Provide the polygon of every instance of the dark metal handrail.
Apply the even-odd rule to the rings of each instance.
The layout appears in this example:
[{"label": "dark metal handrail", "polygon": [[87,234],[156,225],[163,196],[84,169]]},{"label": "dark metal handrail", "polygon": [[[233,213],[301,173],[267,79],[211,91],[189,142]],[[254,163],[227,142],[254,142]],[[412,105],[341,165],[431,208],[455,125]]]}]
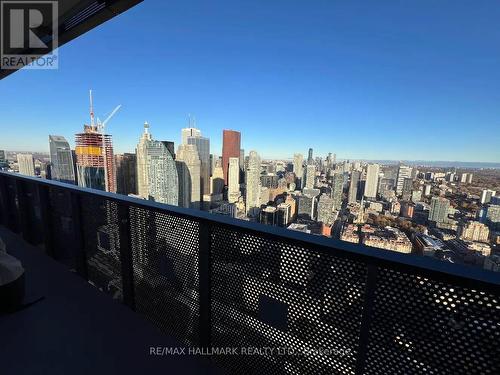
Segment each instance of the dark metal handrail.
[{"label": "dark metal handrail", "polygon": [[500,289],[500,274],[459,264],[452,264],[425,257],[369,247],[362,244],[354,244],[347,242],[308,234],[279,227],[265,225],[259,223],[235,219],[224,215],[216,215],[203,211],[180,207],[94,189],[84,188],[78,186],[55,181],[26,176],[16,173],[0,171],[0,176],[3,176],[44,186],[57,188],[82,195],[91,196],[97,196],[112,201],[135,207],[143,208],[176,216],[211,222],[220,225],[227,226],[234,230],[249,232],[261,233],[294,243],[302,243],[308,246],[315,245],[332,251],[337,256],[357,259],[366,263],[400,268],[409,270],[416,269],[424,275],[451,278],[456,282],[465,286],[478,286],[478,282],[482,287]]}]

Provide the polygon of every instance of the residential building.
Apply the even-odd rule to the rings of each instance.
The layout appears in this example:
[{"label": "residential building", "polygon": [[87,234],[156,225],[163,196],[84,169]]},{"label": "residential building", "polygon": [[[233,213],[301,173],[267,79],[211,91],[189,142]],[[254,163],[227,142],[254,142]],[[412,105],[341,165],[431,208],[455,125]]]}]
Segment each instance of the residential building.
[{"label": "residential building", "polygon": [[17,159],[19,171],[19,173],[28,176],[35,176],[35,171],[33,155],[31,154],[17,154]]}]

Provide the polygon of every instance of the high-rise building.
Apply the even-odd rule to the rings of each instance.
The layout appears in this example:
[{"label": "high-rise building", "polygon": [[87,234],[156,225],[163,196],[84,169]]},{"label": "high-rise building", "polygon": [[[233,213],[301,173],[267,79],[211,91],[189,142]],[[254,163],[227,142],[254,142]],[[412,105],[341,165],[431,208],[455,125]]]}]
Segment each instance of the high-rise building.
[{"label": "high-rise building", "polygon": [[51,174],[51,179],[66,183],[75,184],[75,176],[73,156],[72,151],[69,144],[63,136],[49,135],[49,148],[50,152]]},{"label": "high-rise building", "polygon": [[200,185],[201,164],[196,146],[192,144],[181,144],[178,148],[176,160],[179,182],[179,205],[183,207],[187,207],[196,209],[200,208],[201,197],[200,192],[201,192]]},{"label": "high-rise building", "polygon": [[372,198],[372,199],[376,198],[377,192],[379,174],[380,168],[379,164],[369,164],[367,167],[367,171],[364,192],[364,196],[367,198]]},{"label": "high-rise building", "polygon": [[246,213],[248,216],[257,217],[260,210],[261,203],[260,200],[261,193],[260,174],[261,159],[256,151],[250,151],[248,163],[248,166],[246,170]]},{"label": "high-rise building", "polygon": [[342,205],[343,197],[343,189],[344,177],[342,173],[335,173],[333,176],[332,185],[332,189],[331,194],[333,201],[333,203],[335,210],[340,210]]},{"label": "high-rise building", "polygon": [[232,157],[240,158],[241,142],[241,136],[240,132],[232,130],[223,130],[223,136],[222,163],[224,178],[224,183],[227,187],[229,180],[228,181],[229,158]]},{"label": "high-rise building", "polygon": [[400,164],[398,171],[396,186],[396,192],[398,195],[402,194],[403,189],[404,181],[407,177],[411,179],[412,173],[412,168],[407,166],[401,165]]},{"label": "high-rise building", "polygon": [[330,197],[326,194],[322,194],[319,198],[318,204],[317,221],[325,223],[331,223],[333,208],[334,210],[334,199]]},{"label": "high-rise building", "polygon": [[188,144],[188,137],[201,137],[201,132],[200,130],[193,127],[189,127],[187,128],[183,128],[181,131],[181,144],[185,145]]},{"label": "high-rise building", "polygon": [[228,191],[228,201],[231,203],[236,203],[241,194],[240,189],[239,179],[240,173],[239,158],[231,157],[229,160],[229,173],[228,171],[229,176]]},{"label": "high-rise building", "polygon": [[211,178],[211,189],[210,193],[213,195],[222,195],[224,187],[224,177],[222,165],[222,161],[220,158],[216,158],[215,161]]},{"label": "high-rise building", "polygon": [[210,143],[208,138],[201,136],[201,132],[198,130],[199,135],[193,136],[188,136],[187,139],[188,144],[195,145],[198,152],[198,156],[200,161],[200,179],[201,195],[210,194]]},{"label": "high-rise building", "polygon": [[299,195],[298,198],[298,204],[297,215],[302,218],[312,220],[316,218],[317,203],[317,199],[315,196],[305,195]]},{"label": "high-rise building", "polygon": [[266,207],[260,211],[260,221],[262,224],[271,225],[276,225],[277,223],[276,216],[277,218],[277,211],[276,207],[268,206]]},{"label": "high-rise building", "polygon": [[361,176],[361,172],[354,170],[356,171],[352,171],[350,181],[348,197],[348,203],[354,203],[357,201],[358,193],[358,189],[359,181]]},{"label": "high-rise building", "polygon": [[306,168],[305,183],[305,188],[312,189],[314,188],[315,182],[316,172],[316,168],[314,164],[307,164]]},{"label": "high-rise building", "polygon": [[35,172],[33,155],[31,154],[17,154],[17,158],[19,170],[19,173],[28,176],[35,176]]},{"label": "high-rise building", "polygon": [[84,132],[75,135],[76,141],[75,154],[76,152],[76,164],[78,185],[82,187],[92,188],[112,192],[116,192],[116,183],[113,148],[111,135],[103,134],[98,131],[96,126],[88,125],[84,125]]},{"label": "high-rise building", "polygon": [[495,196],[496,192],[496,191],[488,189],[486,189],[482,191],[481,200],[481,204],[486,204],[490,202],[492,197]]},{"label": "high-rise building", "polygon": [[487,206],[485,215],[486,223],[490,228],[491,230],[498,231],[500,230],[500,205],[491,204]]},{"label": "high-rise building", "polygon": [[178,205],[179,183],[178,174],[175,162],[172,155],[163,142],[153,140],[152,136],[149,132],[149,125],[146,121],[144,125],[144,131],[137,146],[136,153],[136,166],[137,170],[136,177],[137,194],[143,198],[153,200],[157,202],[173,205]]},{"label": "high-rise building", "polygon": [[297,188],[301,189],[304,187],[303,186],[302,182],[304,177],[303,162],[303,156],[304,155],[296,153],[298,154],[294,154],[293,165],[293,171],[296,177],[296,184]]},{"label": "high-rise building", "polygon": [[489,236],[489,229],[486,225],[476,221],[470,221],[466,223],[462,223],[458,227],[458,234],[460,239],[470,241],[488,242]]},{"label": "high-rise building", "polygon": [[450,201],[448,199],[441,197],[432,197],[431,202],[428,220],[433,222],[440,223],[445,222],[448,215],[450,205]]},{"label": "high-rise building", "polygon": [[131,153],[127,153],[123,154],[119,154],[115,155],[116,174],[117,184],[117,193],[126,195],[131,194],[137,195],[136,184],[137,186],[136,179],[137,168],[136,161],[136,155]]},{"label": "high-rise building", "polygon": [[290,222],[292,217],[291,212],[291,206],[289,203],[283,202],[285,203],[280,203],[277,207],[276,218],[276,222],[278,226],[283,227],[287,227]]},{"label": "high-rise building", "polygon": [[2,163],[7,161],[7,158],[5,150],[0,150],[0,162],[2,162]]},{"label": "high-rise building", "polygon": [[413,180],[410,178],[404,178],[402,192],[401,191],[402,197],[402,199],[406,201],[409,201],[411,198],[413,187]]},{"label": "high-rise building", "polygon": [[314,163],[313,154],[313,150],[314,149],[310,148],[309,147],[308,154],[307,164],[312,164]]}]

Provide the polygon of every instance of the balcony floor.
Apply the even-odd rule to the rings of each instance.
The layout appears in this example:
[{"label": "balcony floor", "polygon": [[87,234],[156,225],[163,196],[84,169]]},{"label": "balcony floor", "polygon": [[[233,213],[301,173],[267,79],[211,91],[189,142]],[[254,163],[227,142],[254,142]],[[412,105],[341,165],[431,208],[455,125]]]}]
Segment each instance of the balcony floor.
[{"label": "balcony floor", "polygon": [[158,373],[167,374],[219,374],[224,372],[207,360],[197,357],[187,356],[168,356],[158,357],[149,355],[150,347],[158,346],[167,347],[183,346],[174,339],[164,335],[148,322],[127,307],[113,300],[96,289],[55,261],[44,254],[42,250],[26,243],[17,235],[0,226],[0,236],[6,244],[9,253],[21,260],[26,270],[26,293],[28,301],[37,296],[45,296],[43,300],[19,312],[9,315],[0,315],[0,339],[2,348],[0,354],[0,374],[88,374],[93,373],[124,374],[132,373],[154,374]]}]

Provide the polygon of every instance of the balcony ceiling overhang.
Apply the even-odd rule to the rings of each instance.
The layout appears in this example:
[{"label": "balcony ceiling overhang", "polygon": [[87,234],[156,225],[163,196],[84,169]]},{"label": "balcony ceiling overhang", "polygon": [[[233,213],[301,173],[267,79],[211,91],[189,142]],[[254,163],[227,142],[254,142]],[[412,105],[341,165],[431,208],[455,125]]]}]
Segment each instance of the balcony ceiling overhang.
[{"label": "balcony ceiling overhang", "polygon": [[[43,24],[36,30],[46,34],[44,40],[49,47],[51,52],[54,48],[51,37],[54,24],[57,23],[58,33],[58,47],[63,45],[127,10],[144,0],[58,0],[58,16],[57,20],[49,19],[44,19]],[[0,69],[0,80],[13,73],[18,69]],[[36,54],[36,52],[30,53],[33,49],[27,48],[22,52],[25,54]],[[0,27],[2,26],[3,20],[0,20]]]}]

